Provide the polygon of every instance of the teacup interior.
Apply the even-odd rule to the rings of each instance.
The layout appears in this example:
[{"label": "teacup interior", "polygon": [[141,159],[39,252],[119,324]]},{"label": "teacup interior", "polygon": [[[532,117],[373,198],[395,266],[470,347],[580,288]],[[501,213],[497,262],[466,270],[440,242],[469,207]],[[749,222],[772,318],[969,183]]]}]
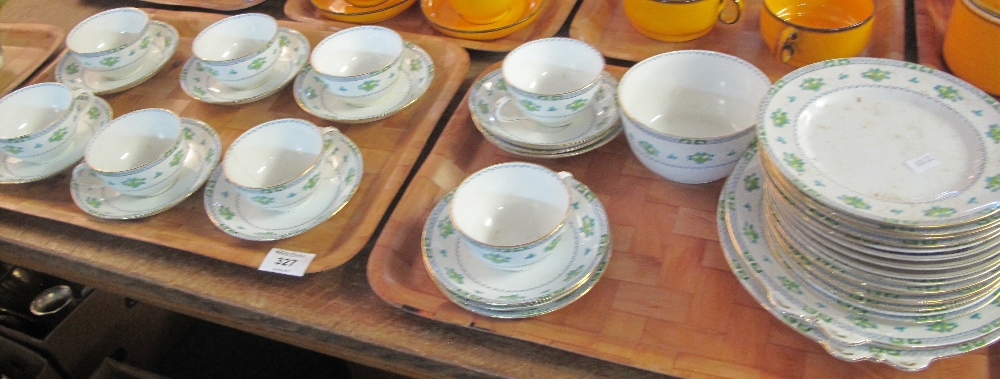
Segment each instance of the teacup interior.
[{"label": "teacup interior", "polygon": [[642,62],[628,71],[619,84],[619,102],[626,116],[657,132],[676,137],[707,138],[727,136],[749,128],[756,123],[759,104],[769,89],[770,81],[758,70],[734,57],[716,53],[696,51],[683,51],[658,56]]},{"label": "teacup interior", "polygon": [[226,61],[246,57],[259,51],[276,36],[278,28],[275,20],[268,15],[249,13],[223,19],[202,31],[196,38],[193,44],[193,52],[199,59],[207,61]]},{"label": "teacup interior", "polygon": [[92,139],[85,152],[86,163],[96,170],[107,172],[119,172],[141,167],[155,161],[166,154],[178,141],[181,131],[179,118],[170,111],[159,109],[145,109],[121,116],[99,130]]},{"label": "teacup interior", "polygon": [[72,29],[67,38],[67,46],[74,52],[83,54],[100,52],[125,45],[137,39],[139,34],[146,28],[149,20],[149,15],[139,9],[131,8],[119,8],[100,13],[85,20]]},{"label": "teacup interior", "polygon": [[322,137],[314,125],[302,120],[276,120],[256,127],[241,135],[227,151],[223,164],[226,177],[235,184],[250,188],[269,188],[292,181],[302,175],[317,162],[323,147]]},{"label": "teacup interior", "polygon": [[348,77],[366,74],[383,68],[391,64],[402,53],[403,42],[399,34],[387,28],[368,26],[361,26],[348,29],[335,34],[322,41],[312,53],[310,63],[316,71],[322,74],[341,77]]},{"label": "teacup interior", "polygon": [[564,222],[569,209],[569,192],[563,181],[552,172],[540,166],[520,163],[513,163],[492,166],[478,172],[466,179],[458,188],[451,204],[451,213],[454,225],[466,236],[484,244],[496,246],[518,246],[539,240],[552,232]]},{"label": "teacup interior", "polygon": [[0,100],[0,127],[0,138],[14,138],[28,135],[44,128],[63,117],[69,110],[73,99],[72,92],[67,88],[57,83],[45,83],[38,85],[27,87],[10,94]]},{"label": "teacup interior", "polygon": [[568,93],[582,88],[595,81],[603,71],[605,64],[601,53],[583,42],[567,38],[550,38],[530,42],[520,46],[507,55],[502,64],[503,77],[508,84],[527,92],[542,95],[554,95]]}]

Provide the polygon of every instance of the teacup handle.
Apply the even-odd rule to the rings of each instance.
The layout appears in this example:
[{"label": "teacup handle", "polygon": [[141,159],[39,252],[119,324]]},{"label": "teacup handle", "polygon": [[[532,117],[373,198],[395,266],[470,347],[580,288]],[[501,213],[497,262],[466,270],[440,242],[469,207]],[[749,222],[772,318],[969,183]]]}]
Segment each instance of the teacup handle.
[{"label": "teacup handle", "polygon": [[731,0],[736,6],[736,12],[735,17],[731,20],[727,21],[724,17],[726,8],[726,0],[720,0],[720,6],[718,16],[719,21],[725,24],[733,24],[737,22],[741,18],[743,7],[743,2],[740,0]]},{"label": "teacup handle", "polygon": [[78,122],[80,115],[81,115],[87,112],[93,103],[95,95],[88,91],[79,90],[73,93],[74,97],[71,104],[71,109],[73,109],[73,120]]},{"label": "teacup handle", "polygon": [[323,139],[323,149],[321,155],[325,157],[332,153],[335,140],[337,138],[342,134],[336,127],[321,127],[320,132]]},{"label": "teacup handle", "polygon": [[527,119],[527,117],[523,115],[517,107],[515,107],[519,114],[513,117],[502,114],[502,110],[506,104],[513,99],[508,95],[506,95],[497,100],[495,107],[494,114],[495,118],[503,122],[513,122]]},{"label": "teacup handle", "polygon": [[788,62],[794,55],[797,49],[795,43],[798,37],[798,30],[792,27],[786,27],[779,35],[778,41],[775,45],[776,49],[775,53],[777,58],[783,62]]},{"label": "teacup handle", "polygon": [[574,178],[572,177],[574,176],[570,173],[565,171],[561,171],[556,173],[556,176],[560,178],[561,180],[565,181],[568,179]]}]

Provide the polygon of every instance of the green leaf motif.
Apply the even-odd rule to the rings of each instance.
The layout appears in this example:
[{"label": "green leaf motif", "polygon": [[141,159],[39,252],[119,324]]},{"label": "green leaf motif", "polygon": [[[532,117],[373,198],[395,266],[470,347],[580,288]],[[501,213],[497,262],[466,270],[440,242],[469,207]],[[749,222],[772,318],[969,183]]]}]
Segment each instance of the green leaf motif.
[{"label": "green leaf motif", "polygon": [[573,103],[567,104],[565,108],[570,110],[572,111],[576,111],[582,108],[586,105],[586,101],[582,99],[578,99],[571,102]]},{"label": "green leaf motif", "polygon": [[268,196],[259,195],[251,198],[251,200],[259,204],[264,205],[268,205],[274,202],[276,198]]},{"label": "green leaf motif", "polygon": [[105,66],[112,67],[118,63],[120,59],[117,57],[106,57],[99,62],[100,64]]},{"label": "green leaf motif", "polygon": [[934,323],[927,327],[927,331],[932,331],[942,333],[947,333],[951,332],[959,326],[957,323],[951,322],[939,321]]},{"label": "green leaf motif", "polygon": [[760,236],[753,225],[749,223],[746,223],[743,228],[743,234],[749,239],[751,243],[758,243]]},{"label": "green leaf motif", "polygon": [[658,156],[659,152],[653,145],[646,141],[639,141],[639,143],[643,150],[648,154],[654,156]]},{"label": "green leaf motif", "polygon": [[369,92],[373,90],[379,86],[380,81],[376,79],[371,79],[373,80],[368,80],[361,84],[358,88],[364,91]]},{"label": "green leaf motif", "polygon": [[878,325],[868,318],[863,316],[857,315],[851,315],[847,318],[852,322],[858,327],[864,329],[877,329]]},{"label": "green leaf motif", "polygon": [[933,88],[938,92],[938,97],[955,102],[964,99],[957,93],[959,91],[950,86],[937,85]]},{"label": "green leaf motif", "polygon": [[185,155],[185,151],[180,149],[178,149],[178,151],[174,154],[170,163],[169,164],[170,167],[173,167],[179,165],[182,161]]},{"label": "green leaf motif", "polygon": [[150,38],[151,37],[147,36],[143,38],[143,39],[140,43],[139,48],[142,49],[146,49],[148,46],[150,42]]},{"label": "green leaf motif", "polygon": [[440,238],[446,238],[451,235],[455,233],[455,229],[453,224],[450,219],[451,218],[446,217],[440,221],[437,226],[439,231]]},{"label": "green leaf motif", "polygon": [[805,164],[804,160],[803,160],[792,153],[783,153],[785,163],[790,167],[794,169],[798,172],[804,172],[804,168]]},{"label": "green leaf motif", "polygon": [[88,110],[87,114],[90,120],[95,120],[100,116],[100,112],[98,108],[96,107],[92,107]]},{"label": "green leaf motif", "polygon": [[351,168],[348,172],[345,178],[344,182],[346,183],[350,183],[356,174],[355,169],[353,168]]},{"label": "green leaf motif", "polygon": [[477,109],[480,114],[487,115],[490,113],[489,108],[489,104],[488,104],[484,101],[480,100],[478,104],[477,105]]},{"label": "green leaf motif", "polygon": [[579,232],[584,234],[587,238],[593,236],[594,232],[595,220],[589,216],[584,216],[582,219],[582,224],[579,230]]},{"label": "green leaf motif", "polygon": [[568,281],[580,275],[584,269],[584,265],[581,265],[567,273],[565,278],[564,281]]},{"label": "green leaf motif", "polygon": [[511,259],[510,257],[506,256],[496,253],[488,253],[490,254],[485,254],[484,257],[485,258],[490,261],[497,264],[501,264],[509,262]]},{"label": "green leaf motif", "polygon": [[947,207],[935,206],[929,209],[924,212],[925,216],[932,217],[948,217],[952,215],[957,212],[956,209]]},{"label": "green leaf motif", "polygon": [[309,87],[304,90],[304,94],[307,99],[315,99],[317,96],[317,92],[314,88],[310,87]]},{"label": "green leaf motif", "polygon": [[262,57],[261,57],[254,59],[247,67],[248,69],[255,70],[260,70],[266,63],[266,58]]},{"label": "green leaf motif", "polygon": [[455,270],[451,268],[447,268],[446,273],[449,278],[455,282],[459,284],[463,284],[463,276],[455,271]]},{"label": "green leaf motif", "polygon": [[507,89],[506,85],[505,80],[501,78],[502,79],[498,79],[496,83],[496,88],[497,90],[506,91]]},{"label": "green leaf motif", "polygon": [[423,64],[421,60],[419,59],[414,59],[410,60],[410,70],[413,71],[418,71],[422,69],[423,68]]},{"label": "green leaf motif", "polygon": [[563,235],[560,235],[556,237],[544,248],[545,253],[546,252],[550,251],[556,248],[562,239]]},{"label": "green leaf motif", "polygon": [[1000,188],[1000,175],[997,175],[993,176],[987,177],[987,184],[986,189],[988,189],[992,192],[997,192]]},{"label": "green leaf motif", "polygon": [[186,127],[182,129],[182,131],[183,135],[186,140],[192,140],[194,136],[194,132],[188,127]]},{"label": "green leaf motif", "polygon": [[204,96],[206,95],[206,91],[199,87],[196,86],[192,88],[192,91],[196,93],[196,94],[200,96]]},{"label": "green leaf motif", "polygon": [[322,177],[318,174],[317,174],[307,180],[307,182],[302,188],[303,191],[311,189],[315,187],[319,182],[321,178]]},{"label": "green leaf motif", "polygon": [[751,192],[761,188],[760,181],[760,177],[756,173],[752,173],[744,178],[744,187],[747,192]]},{"label": "green leaf motif", "polygon": [[235,213],[229,208],[225,206],[220,206],[219,210],[219,214],[224,218],[227,220],[232,220],[232,219],[235,215]]},{"label": "green leaf motif", "polygon": [[284,35],[281,35],[279,39],[279,46],[281,47],[288,46],[290,43],[290,41],[288,37]]},{"label": "green leaf motif", "polygon": [[101,202],[98,198],[88,197],[85,201],[87,205],[91,207],[92,208],[100,208],[101,204]]},{"label": "green leaf motif", "polygon": [[706,152],[701,152],[688,156],[688,160],[694,161],[697,164],[703,164],[710,161],[714,159],[714,155]]},{"label": "green leaf motif", "polygon": [[883,81],[881,80],[889,79],[891,73],[888,71],[884,71],[878,68],[872,68],[862,74],[862,77],[878,82]]},{"label": "green leaf motif", "polygon": [[790,122],[788,118],[787,112],[782,111],[780,108],[771,113],[770,117],[775,127],[782,127]]},{"label": "green leaf motif", "polygon": [[146,180],[145,178],[130,178],[120,183],[123,185],[134,189],[139,187],[145,184]]},{"label": "green leaf motif", "polygon": [[994,124],[989,126],[989,130],[986,134],[988,137],[994,141],[994,143],[1000,144],[1000,124]]},{"label": "green leaf motif", "polygon": [[780,276],[779,279],[782,283],[781,284],[787,289],[797,294],[802,295],[803,293],[799,285],[795,282],[783,276]]},{"label": "green leaf motif", "polygon": [[837,198],[846,204],[854,208],[868,210],[872,207],[866,203],[862,198],[854,196],[842,195]]},{"label": "green leaf motif", "polygon": [[541,106],[538,105],[528,100],[521,100],[519,102],[525,110],[530,111],[528,112],[533,112],[537,111],[541,109]]},{"label": "green leaf motif", "polygon": [[18,154],[22,152],[23,152],[23,148],[22,148],[18,146],[4,146],[2,150],[10,154]]},{"label": "green leaf motif", "polygon": [[822,78],[806,78],[800,86],[804,90],[819,91],[825,84]]},{"label": "green leaf motif", "polygon": [[65,71],[68,75],[72,75],[77,74],[80,70],[79,65],[76,63],[72,63],[68,65],[67,65],[65,69]]},{"label": "green leaf motif", "polygon": [[64,127],[59,129],[52,134],[48,139],[50,142],[54,142],[61,141],[68,133],[68,128]]}]

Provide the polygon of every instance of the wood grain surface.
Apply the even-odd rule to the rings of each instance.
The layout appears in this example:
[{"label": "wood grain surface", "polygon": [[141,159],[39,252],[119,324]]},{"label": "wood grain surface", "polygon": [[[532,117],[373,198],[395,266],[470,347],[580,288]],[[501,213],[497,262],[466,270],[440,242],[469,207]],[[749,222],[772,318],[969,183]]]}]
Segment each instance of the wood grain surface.
[{"label": "wood grain surface", "polygon": [[[773,56],[760,36],[759,19],[763,0],[744,0],[744,8],[741,19],[732,25],[717,23],[712,31],[700,38],[691,41],[675,43],[658,41],[642,35],[633,27],[624,12],[621,0],[584,0],[570,26],[570,36],[589,43],[609,57],[637,62],[664,52],[688,49],[712,50],[737,56],[754,64],[774,80],[792,71],[795,67],[782,63]],[[905,0],[876,0],[876,11],[871,39],[861,56],[889,58],[903,60],[905,47]]]},{"label": "wood grain surface", "polygon": [[918,63],[943,70],[947,69],[943,60],[942,51],[944,37],[954,0],[922,0],[914,2],[916,30]]},{"label": "wood grain surface", "polygon": [[[554,36],[566,20],[576,2],[575,0],[548,0],[538,17],[534,22],[523,29],[508,36],[499,39],[486,41],[477,41],[451,37],[440,33],[430,25],[421,11],[419,2],[397,16],[376,24],[402,32],[414,33],[445,38],[465,48],[487,51],[510,51],[527,41]],[[336,21],[324,18],[309,0],[287,0],[284,11],[288,17],[299,22],[322,25],[327,25],[339,29],[355,26],[355,24]]]},{"label": "wood grain surface", "polygon": [[0,67],[0,98],[20,85],[41,67],[62,44],[65,37],[65,31],[55,26],[42,24],[6,24],[0,24],[0,46],[3,50],[3,63]]},{"label": "wood grain surface", "polygon": [[[986,349],[934,362],[925,372],[906,373],[872,362],[851,363],[838,360],[763,309],[741,286],[724,259],[715,225],[716,207],[723,180],[698,186],[668,182],[646,168],[632,155],[624,135],[592,152],[580,156],[553,160],[527,159],[557,171],[567,170],[596,193],[608,211],[614,250],[606,273],[589,293],[567,307],[543,316],[520,320],[495,320],[468,312],[447,300],[432,282],[421,260],[421,229],[432,207],[470,173],[495,163],[525,159],[505,152],[486,141],[473,125],[466,102],[461,103],[429,155],[406,190],[377,242],[368,263],[368,280],[376,294],[395,306],[430,319],[529,341],[651,371],[688,378],[987,378],[988,364]],[[619,77],[626,69],[608,66],[609,71]]]},{"label": "wood grain surface", "polygon": [[[146,2],[158,4],[191,7],[200,8],[223,11],[230,11],[239,10],[252,7],[267,0],[141,0]],[[280,0],[271,0],[275,2]]]},{"label": "wood grain surface", "polygon": [[[293,117],[306,119],[321,126],[335,126],[360,146],[366,170],[357,193],[338,214],[308,232],[288,239],[271,242],[251,242],[232,237],[215,227],[206,214],[201,190],[170,210],[148,218],[131,221],[108,221],[89,216],[76,207],[70,196],[68,172],[36,183],[0,186],[0,207],[81,226],[112,234],[167,246],[246,266],[257,267],[272,247],[317,254],[307,272],[321,271],[338,266],[358,253],[369,240],[425,145],[429,136],[463,79],[468,67],[468,55],[462,48],[443,40],[420,35],[405,34],[403,38],[420,46],[430,54],[436,66],[435,77],[426,94],[405,110],[387,119],[367,124],[350,125],[333,123],[313,117],[298,107],[294,99],[291,84],[271,97],[242,106],[227,106],[202,103],[191,98],[180,89],[178,78],[183,65],[191,55],[190,49],[192,38],[203,28],[224,17],[223,15],[147,9],[154,19],[167,22],[177,28],[181,37],[177,51],[165,68],[146,83],[127,91],[105,97],[117,116],[138,109],[157,107],[170,109],[182,116],[204,121],[219,132],[224,147],[250,127],[275,119]],[[314,45],[332,32],[293,22],[280,21],[279,25],[301,31]],[[54,63],[33,81],[53,81]]]}]

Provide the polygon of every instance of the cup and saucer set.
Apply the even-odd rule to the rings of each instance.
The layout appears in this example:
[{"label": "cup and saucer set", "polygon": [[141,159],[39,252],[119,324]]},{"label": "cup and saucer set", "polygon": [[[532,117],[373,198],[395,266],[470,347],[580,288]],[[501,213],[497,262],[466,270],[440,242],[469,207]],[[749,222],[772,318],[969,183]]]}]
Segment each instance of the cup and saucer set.
[{"label": "cup and saucer set", "polygon": [[423,261],[435,284],[453,303],[476,314],[497,318],[526,318],[548,313],[564,307],[586,294],[599,280],[611,255],[610,227],[603,205],[589,188],[565,172],[556,173],[540,165],[521,162],[510,162],[487,167],[471,175],[437,204],[426,221],[423,231]]},{"label": "cup and saucer set", "polygon": [[112,109],[104,100],[86,91],[74,91],[60,83],[48,82],[33,85],[19,89],[0,99],[0,114],[6,115],[0,121],[0,184],[28,183],[48,178],[66,170],[80,160],[84,153],[84,148],[96,129],[109,122],[112,117]]},{"label": "cup and saucer set", "polygon": [[555,158],[573,156],[594,150],[615,138],[622,129],[615,101],[617,82],[612,75],[604,71],[604,60],[599,51],[584,43],[570,38],[547,38],[526,43],[513,50],[504,60],[501,68],[487,74],[472,87],[468,102],[474,123],[487,140],[506,151],[523,156],[538,158]]},{"label": "cup and saucer set", "polygon": [[169,110],[152,108],[139,110],[120,116],[95,132],[84,150],[84,161],[73,169],[71,181],[71,196],[77,206],[89,215],[105,219],[136,219],[160,213],[180,203],[200,188],[219,162],[222,148],[219,136],[210,126],[197,120],[179,117]]},{"label": "cup and saucer set", "polygon": [[377,26],[358,26],[335,33],[319,43],[311,54],[310,64],[296,79],[294,85],[294,97],[302,109],[313,115],[323,119],[346,123],[361,123],[384,119],[402,110],[415,102],[427,91],[434,76],[434,64],[428,53],[415,44],[403,40],[399,34],[390,29]]},{"label": "cup and saucer set", "polygon": [[364,170],[362,155],[356,144],[334,127],[320,128],[310,122],[299,119],[279,119],[255,126],[238,137],[227,150],[222,163],[211,175],[204,192],[204,204],[209,217],[218,228],[232,236],[246,240],[267,241],[282,239],[300,234],[324,222],[344,207],[358,189]]},{"label": "cup and saucer set", "polygon": [[294,79],[307,62],[310,46],[308,39],[300,33],[289,28],[279,27],[275,19],[267,15],[255,13],[247,13],[226,18],[207,27],[196,36],[192,44],[193,56],[185,63],[180,76],[181,89],[194,99],[207,103],[235,105],[249,103],[274,94]]},{"label": "cup and saucer set", "polygon": [[94,15],[75,26],[67,36],[66,43],[69,50],[57,63],[55,74],[56,81],[74,90],[85,90],[98,95],[120,92],[134,87],[151,78],[168,62],[175,52],[179,38],[177,30],[167,23],[151,20],[148,14],[136,8],[117,8]]}]

